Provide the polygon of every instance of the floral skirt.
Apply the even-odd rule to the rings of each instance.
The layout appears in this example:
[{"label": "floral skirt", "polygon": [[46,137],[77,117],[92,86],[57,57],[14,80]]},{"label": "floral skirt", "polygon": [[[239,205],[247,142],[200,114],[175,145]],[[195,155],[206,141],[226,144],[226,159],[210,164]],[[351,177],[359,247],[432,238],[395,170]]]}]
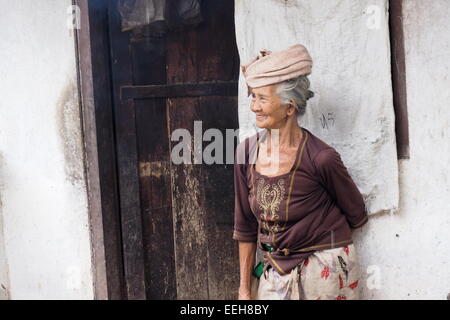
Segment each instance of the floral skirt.
[{"label": "floral skirt", "polygon": [[360,276],[360,270],[356,253],[353,243],[344,247],[316,251],[295,268],[289,274],[281,275],[272,268],[267,269],[266,271],[259,279],[252,276],[252,299],[262,300],[359,300]]}]

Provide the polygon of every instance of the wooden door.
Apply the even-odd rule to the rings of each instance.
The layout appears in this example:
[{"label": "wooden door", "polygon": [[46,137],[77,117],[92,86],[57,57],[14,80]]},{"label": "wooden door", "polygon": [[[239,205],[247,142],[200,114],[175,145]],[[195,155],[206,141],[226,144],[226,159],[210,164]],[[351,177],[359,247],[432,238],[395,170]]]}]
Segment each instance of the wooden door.
[{"label": "wooden door", "polygon": [[194,121],[202,121],[202,132],[212,127],[221,130],[225,138],[225,128],[234,129],[238,128],[237,105],[237,81],[239,73],[239,59],[235,41],[233,0],[203,1],[201,7],[204,21],[194,27],[187,27],[181,31],[155,34],[143,32],[129,31],[122,32],[117,0],[110,0],[108,9],[114,113],[118,170],[125,290],[128,299],[235,299],[238,283],[239,270],[236,244],[232,239],[234,197],[233,192],[233,164],[186,164],[176,165],[171,162],[171,149],[179,141],[171,141],[171,133],[178,128],[186,128],[194,137]]}]

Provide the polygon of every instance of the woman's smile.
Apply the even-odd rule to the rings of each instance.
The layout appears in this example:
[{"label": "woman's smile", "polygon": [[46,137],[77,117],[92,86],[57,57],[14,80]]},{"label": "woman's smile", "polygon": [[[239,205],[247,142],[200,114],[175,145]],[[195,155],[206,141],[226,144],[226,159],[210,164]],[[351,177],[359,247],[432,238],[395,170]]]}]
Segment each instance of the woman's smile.
[{"label": "woman's smile", "polygon": [[256,115],[256,119],[260,121],[261,121],[267,118],[268,117],[263,115],[257,114]]}]

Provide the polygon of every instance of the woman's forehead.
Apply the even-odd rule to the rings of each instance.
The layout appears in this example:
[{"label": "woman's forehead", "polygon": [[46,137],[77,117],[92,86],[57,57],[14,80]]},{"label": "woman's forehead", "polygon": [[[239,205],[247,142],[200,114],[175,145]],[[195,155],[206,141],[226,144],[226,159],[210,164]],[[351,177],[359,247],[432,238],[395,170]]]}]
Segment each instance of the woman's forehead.
[{"label": "woman's forehead", "polygon": [[252,88],[252,93],[254,93],[255,95],[264,96],[268,96],[266,97],[272,96],[275,92],[275,85],[269,85],[267,86],[255,88]]}]

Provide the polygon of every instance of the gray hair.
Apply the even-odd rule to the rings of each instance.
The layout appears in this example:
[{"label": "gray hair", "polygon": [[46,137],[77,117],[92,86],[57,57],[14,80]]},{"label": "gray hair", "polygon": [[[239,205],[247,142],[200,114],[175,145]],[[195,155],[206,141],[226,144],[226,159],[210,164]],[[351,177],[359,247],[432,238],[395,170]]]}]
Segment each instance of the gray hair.
[{"label": "gray hair", "polygon": [[282,104],[291,104],[291,99],[295,99],[296,103],[294,106],[298,112],[298,116],[303,116],[306,110],[307,100],[314,96],[314,92],[308,90],[310,86],[310,82],[306,75],[302,75],[298,77],[280,82],[277,86],[276,92],[280,98]]}]

